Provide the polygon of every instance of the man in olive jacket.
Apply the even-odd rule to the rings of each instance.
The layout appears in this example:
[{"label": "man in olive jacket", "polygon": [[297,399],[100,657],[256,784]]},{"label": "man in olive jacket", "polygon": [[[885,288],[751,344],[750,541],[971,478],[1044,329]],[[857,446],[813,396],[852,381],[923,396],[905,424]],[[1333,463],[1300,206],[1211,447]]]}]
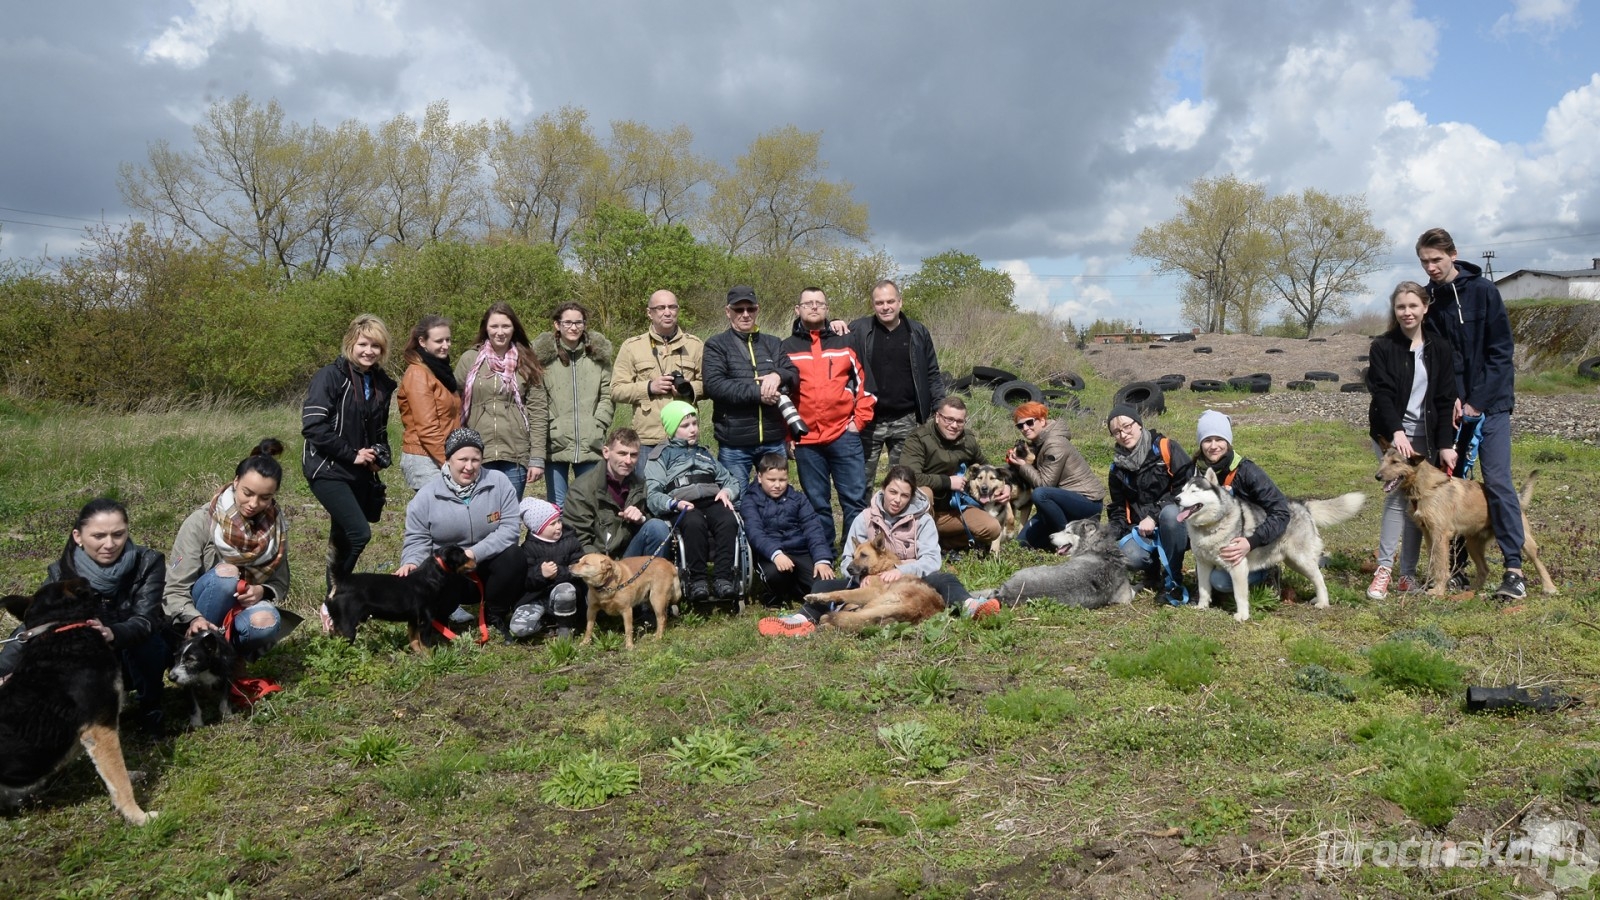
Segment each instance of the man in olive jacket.
[{"label": "man in olive jacket", "polygon": [[602,553],[614,559],[650,555],[667,537],[671,527],[666,520],[650,517],[646,510],[646,488],[642,474],[637,470],[640,454],[640,438],[632,428],[623,427],[612,431],[601,451],[604,464],[594,467],[573,481],[562,514],[565,524],[577,535],[585,553]]},{"label": "man in olive jacket", "polygon": [[[972,548],[988,549],[1002,532],[999,522],[975,503],[966,491],[968,468],[987,463],[976,437],[966,429],[968,413],[961,397],[947,396],[935,409],[931,420],[915,429],[906,440],[901,450],[900,463],[915,473],[918,487],[929,499],[942,550],[951,551]],[[995,500],[1002,503],[1009,501],[1009,492],[1003,491]]]}]

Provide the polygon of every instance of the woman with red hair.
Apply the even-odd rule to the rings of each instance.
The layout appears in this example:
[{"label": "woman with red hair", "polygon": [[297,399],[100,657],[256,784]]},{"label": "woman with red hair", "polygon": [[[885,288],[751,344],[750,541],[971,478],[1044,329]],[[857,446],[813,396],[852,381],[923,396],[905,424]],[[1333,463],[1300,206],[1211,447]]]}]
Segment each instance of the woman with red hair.
[{"label": "woman with red hair", "polygon": [[1007,453],[1007,460],[1016,476],[1033,488],[1032,497],[1036,512],[1019,535],[1019,542],[1036,549],[1052,549],[1050,536],[1064,529],[1068,522],[1083,519],[1100,519],[1105,493],[1104,488],[1070,439],[1069,423],[1065,420],[1049,421],[1049,408],[1040,402],[1030,401],[1019,405],[1013,412],[1014,423],[1032,451],[1033,461],[1029,462],[1014,448]]}]

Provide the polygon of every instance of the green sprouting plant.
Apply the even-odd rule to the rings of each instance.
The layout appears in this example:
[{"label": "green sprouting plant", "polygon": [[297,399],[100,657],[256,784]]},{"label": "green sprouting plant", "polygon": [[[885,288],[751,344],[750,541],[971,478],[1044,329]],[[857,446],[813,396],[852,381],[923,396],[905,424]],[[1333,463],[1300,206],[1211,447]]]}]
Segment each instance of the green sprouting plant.
[{"label": "green sprouting plant", "polygon": [[539,771],[557,763],[571,752],[571,747],[558,744],[545,743],[538,746],[524,744],[514,745],[503,750],[493,758],[492,766],[495,770],[529,773]]},{"label": "green sprouting plant", "polygon": [[481,761],[465,754],[452,759],[434,759],[410,769],[380,772],[377,779],[386,789],[404,799],[415,801],[427,801],[435,803],[458,797],[466,792],[466,784],[461,776],[463,772],[476,770],[481,767]]},{"label": "green sprouting plant", "polygon": [[447,646],[442,646],[437,649],[421,663],[421,668],[432,677],[436,677],[462,671],[468,667],[468,657]]},{"label": "green sprouting plant", "polygon": [[1384,760],[1384,769],[1377,779],[1377,793],[1401,806],[1410,815],[1428,827],[1440,828],[1449,823],[1466,789],[1475,766],[1474,756],[1461,748],[1459,742],[1447,736],[1435,735],[1421,719],[1380,716],[1357,729],[1353,735],[1356,740],[1368,744],[1380,752]]},{"label": "green sprouting plant", "polygon": [[1562,781],[1562,791],[1566,795],[1590,804],[1600,803],[1600,755],[1591,753],[1576,762],[1564,775]]},{"label": "green sprouting plant", "polygon": [[1320,666],[1330,670],[1335,669],[1349,669],[1354,662],[1350,655],[1319,635],[1311,635],[1297,638],[1289,642],[1287,648],[1287,657],[1290,662],[1298,666]]},{"label": "green sprouting plant", "polygon": [[877,786],[869,786],[863,789],[849,789],[837,795],[821,809],[802,811],[794,820],[799,831],[813,831],[844,838],[854,838],[860,827],[877,828],[897,837],[910,831],[911,822],[907,817],[887,804]]},{"label": "green sprouting plant", "polygon": [[601,631],[597,629],[593,639],[592,645],[597,652],[606,653],[614,652],[623,648],[625,637],[620,631]]},{"label": "green sprouting plant", "polygon": [[1465,668],[1432,649],[1409,641],[1389,640],[1375,646],[1368,652],[1373,678],[1391,687],[1410,692],[1424,692],[1447,695],[1461,691]]},{"label": "green sprouting plant", "polygon": [[570,637],[559,637],[549,641],[545,645],[545,650],[552,668],[559,668],[570,664],[578,656],[579,648],[576,642]]},{"label": "green sprouting plant", "polygon": [[633,793],[641,785],[641,774],[638,766],[631,763],[606,760],[595,750],[570,756],[562,762],[553,776],[540,784],[540,797],[544,802],[574,810],[592,809],[601,805],[611,798]]},{"label": "green sprouting plant", "polygon": [[1182,842],[1186,846],[1207,845],[1218,835],[1243,831],[1249,822],[1249,808],[1233,798],[1212,796],[1201,801],[1196,817],[1188,822]]},{"label": "green sprouting plant", "polygon": [[877,728],[877,735],[888,747],[895,756],[891,761],[901,760],[911,765],[933,772],[941,771],[952,763],[957,755],[955,749],[945,742],[935,729],[923,723],[914,721],[904,721]]},{"label": "green sprouting plant", "polygon": [[918,807],[914,812],[914,816],[920,828],[926,831],[949,827],[959,823],[961,817],[946,801],[932,801]]},{"label": "green sprouting plant", "polygon": [[1114,676],[1121,678],[1148,677],[1160,677],[1173,689],[1191,691],[1203,684],[1213,683],[1218,675],[1214,658],[1221,650],[1221,644],[1212,639],[1192,634],[1181,634],[1155,644],[1143,651],[1125,651],[1109,654],[1105,657],[1107,670]]},{"label": "green sprouting plant", "polygon": [[1031,685],[1023,686],[986,699],[985,707],[991,715],[1017,722],[1048,725],[1056,723],[1081,711],[1081,705],[1072,693],[1058,688],[1037,688]]},{"label": "green sprouting plant", "polygon": [[1294,676],[1294,686],[1308,692],[1322,694],[1343,702],[1352,702],[1355,698],[1355,693],[1343,677],[1317,664],[1309,664],[1297,670]]},{"label": "green sprouting plant", "polygon": [[1456,641],[1441,630],[1437,624],[1430,623],[1420,628],[1404,629],[1392,633],[1386,640],[1399,642],[1406,641],[1415,641],[1440,650],[1450,650],[1456,648]]},{"label": "green sprouting plant", "polygon": [[671,761],[668,766],[669,774],[677,780],[692,784],[743,784],[758,777],[754,762],[757,750],[755,745],[743,740],[730,729],[699,728],[682,738],[674,738],[667,754]]},{"label": "green sprouting plant", "polygon": [[909,689],[910,698],[923,705],[930,705],[949,698],[955,694],[954,680],[947,669],[937,666],[926,666],[917,670],[913,675]]},{"label": "green sprouting plant", "polygon": [[378,729],[368,729],[358,738],[345,738],[334,751],[336,755],[351,762],[358,767],[362,766],[383,767],[394,765],[413,753],[412,746],[397,737]]}]

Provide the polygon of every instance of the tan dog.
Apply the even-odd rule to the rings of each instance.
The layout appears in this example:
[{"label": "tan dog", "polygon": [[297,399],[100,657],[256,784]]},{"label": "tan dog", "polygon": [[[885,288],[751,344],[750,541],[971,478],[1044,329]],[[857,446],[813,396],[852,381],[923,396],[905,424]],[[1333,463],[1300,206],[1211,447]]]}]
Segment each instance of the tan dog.
[{"label": "tan dog", "polygon": [[[1026,524],[1031,513],[1031,488],[1014,476],[1010,469],[985,464],[972,467],[969,471],[967,482],[968,491],[1001,526],[1000,534],[989,548],[991,553],[998,553],[1003,543],[1016,537]],[[1009,486],[1012,492],[1009,501],[1003,503],[994,499],[1002,486]]]},{"label": "tan dog", "polygon": [[586,630],[580,643],[586,645],[591,642],[598,611],[622,617],[625,637],[625,649],[633,650],[633,609],[636,604],[648,601],[655,613],[657,625],[655,635],[656,639],[662,638],[670,606],[681,598],[681,586],[676,566],[661,557],[629,557],[616,562],[603,554],[589,553],[569,568],[589,586]]},{"label": "tan dog", "polygon": [[[1402,490],[1410,500],[1413,519],[1421,530],[1429,555],[1429,594],[1443,597],[1448,589],[1451,561],[1451,542],[1456,536],[1464,539],[1475,569],[1471,589],[1475,593],[1483,587],[1487,576],[1485,548],[1495,538],[1483,486],[1478,482],[1452,477],[1423,459],[1413,462],[1392,448],[1385,453],[1375,477],[1384,484],[1384,491]],[[1526,480],[1519,495],[1524,535],[1523,554],[1539,573],[1544,593],[1555,594],[1557,589],[1542,561],[1526,515],[1537,474],[1535,470]]]},{"label": "tan dog", "polygon": [[884,545],[881,534],[871,541],[858,545],[848,566],[849,573],[862,582],[858,588],[808,595],[803,599],[808,603],[843,603],[842,608],[822,616],[819,624],[858,633],[869,625],[897,622],[917,623],[942,612],[945,607],[939,592],[919,578],[904,576],[890,583],[883,582],[879,575],[895,568],[902,561]]}]

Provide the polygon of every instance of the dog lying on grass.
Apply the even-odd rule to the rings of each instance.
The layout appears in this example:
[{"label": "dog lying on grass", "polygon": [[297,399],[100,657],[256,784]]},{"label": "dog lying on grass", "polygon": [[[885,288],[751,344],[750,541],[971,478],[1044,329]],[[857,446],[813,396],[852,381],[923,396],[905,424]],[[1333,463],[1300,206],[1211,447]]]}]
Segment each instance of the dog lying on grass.
[{"label": "dog lying on grass", "polygon": [[918,623],[944,611],[944,602],[938,591],[920,578],[904,576],[886,584],[880,576],[898,566],[901,560],[886,546],[880,533],[870,541],[857,545],[846,571],[861,583],[857,588],[806,595],[805,603],[840,604],[839,608],[822,616],[818,625],[858,633],[868,626],[899,622]]},{"label": "dog lying on grass", "polygon": [[448,547],[405,576],[375,573],[358,573],[345,576],[335,583],[325,603],[335,632],[353,643],[359,626],[369,619],[407,623],[409,645],[414,652],[422,653],[442,640],[436,623],[443,623],[457,606],[463,577],[474,570],[475,564],[462,547]]},{"label": "dog lying on grass", "polygon": [[[1487,578],[1485,548],[1495,538],[1482,483],[1452,477],[1423,459],[1411,461],[1391,447],[1384,455],[1375,478],[1382,483],[1385,493],[1400,489],[1410,499],[1413,519],[1422,533],[1429,555],[1429,594],[1442,597],[1447,593],[1452,559],[1451,545],[1455,536],[1463,539],[1474,565],[1474,573],[1470,588],[1474,593],[1482,588]],[[1526,514],[1537,476],[1536,471],[1529,474],[1519,494],[1524,535],[1523,556],[1538,570],[1544,594],[1555,594],[1557,589],[1539,555],[1539,548],[1531,530]]]},{"label": "dog lying on grass", "polygon": [[662,638],[670,607],[681,599],[682,588],[677,567],[662,557],[630,557],[614,561],[602,553],[586,554],[570,567],[570,572],[589,586],[586,630],[580,643],[586,645],[591,642],[598,612],[622,617],[626,650],[634,650],[633,631],[633,609],[636,604],[647,601],[655,613],[657,641]]},{"label": "dog lying on grass", "polygon": [[1068,523],[1066,528],[1052,536],[1052,542],[1067,555],[1058,563],[1020,569],[998,588],[988,593],[1007,606],[1017,606],[1029,601],[1044,600],[1089,609],[1131,603],[1134,597],[1122,555],[1108,529],[1096,521],[1081,520]]},{"label": "dog lying on grass", "polygon": [[122,665],[110,643],[92,623],[102,608],[86,581],[76,579],[45,584],[31,597],[8,595],[3,604],[25,627],[23,648],[15,671],[0,684],[0,800],[18,800],[37,789],[50,775],[67,764],[80,746],[90,757],[107,788],[117,811],[131,824],[143,826],[158,814],[142,810],[135,799],[121,746],[118,720],[123,698]]}]

